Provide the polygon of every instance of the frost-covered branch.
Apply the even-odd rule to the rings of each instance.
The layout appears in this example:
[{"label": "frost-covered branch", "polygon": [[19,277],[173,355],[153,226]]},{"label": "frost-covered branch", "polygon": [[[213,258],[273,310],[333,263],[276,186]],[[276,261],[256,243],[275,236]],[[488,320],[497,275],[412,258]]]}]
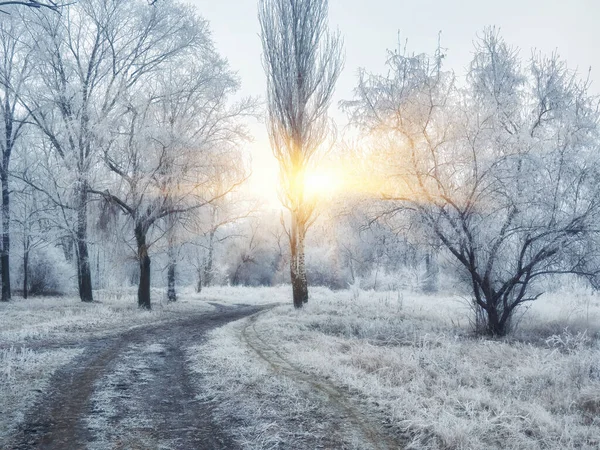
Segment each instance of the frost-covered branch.
[{"label": "frost-covered branch", "polygon": [[518,53],[504,42],[495,29],[486,29],[475,45],[475,53],[466,78],[468,85],[459,88],[454,81],[454,74],[442,71],[442,52],[438,49],[434,56],[408,54],[405,49],[392,52],[388,61],[389,76],[361,74],[355,100],[343,103],[353,122],[377,144],[377,139],[390,140],[390,148],[381,152],[389,177],[395,181],[384,197],[391,203],[390,210],[408,213],[452,255],[472,290],[474,302],[486,317],[485,331],[494,336],[508,332],[513,312],[523,303],[538,298],[536,280],[548,275],[570,273],[592,277],[599,272],[598,235],[595,225],[600,218],[600,191],[596,181],[600,171],[596,154],[599,144],[598,99],[588,92],[589,80],[581,80],[555,55],[544,59],[535,53],[529,65],[521,64]]}]

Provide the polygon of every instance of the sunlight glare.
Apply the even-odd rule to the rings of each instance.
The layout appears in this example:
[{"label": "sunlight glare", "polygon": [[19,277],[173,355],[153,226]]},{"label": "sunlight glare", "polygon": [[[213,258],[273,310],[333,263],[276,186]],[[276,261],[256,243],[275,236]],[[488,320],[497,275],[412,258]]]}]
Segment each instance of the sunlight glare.
[{"label": "sunlight glare", "polygon": [[342,182],[340,174],[339,174],[332,170],[316,170],[306,174],[304,182],[305,194],[309,197],[327,197],[336,193],[342,188]]}]

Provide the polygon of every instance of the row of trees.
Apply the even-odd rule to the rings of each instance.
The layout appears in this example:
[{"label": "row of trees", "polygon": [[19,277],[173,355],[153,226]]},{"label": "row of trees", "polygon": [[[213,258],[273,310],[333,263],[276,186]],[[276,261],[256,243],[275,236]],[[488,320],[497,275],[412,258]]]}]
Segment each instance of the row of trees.
[{"label": "row of trees", "polygon": [[206,21],[200,19],[192,9],[177,3],[162,2],[152,6],[141,0],[88,0],[64,5],[55,13],[29,9],[13,10],[0,24],[2,55],[0,67],[0,95],[2,102],[2,163],[1,167],[3,234],[2,257],[2,300],[10,299],[10,181],[16,179],[21,190],[29,189],[42,194],[43,204],[52,206],[52,222],[73,245],[81,301],[93,301],[89,249],[90,204],[104,201],[106,214],[123,213],[130,229],[140,268],[138,299],[140,306],[150,309],[150,257],[148,251],[153,242],[201,207],[227,195],[245,178],[244,164],[239,155],[239,142],[246,137],[240,117],[252,112],[253,102],[245,100],[233,105],[228,99],[239,88],[237,79],[214,49]]},{"label": "row of trees", "polygon": [[[548,57],[535,53],[524,65],[517,50],[507,45],[496,30],[489,27],[476,42],[473,59],[464,79],[443,69],[444,52],[439,47],[434,55],[412,54],[401,48],[388,54],[388,75],[375,75],[361,70],[354,100],[341,103],[372,149],[372,157],[380,162],[377,173],[386,180],[381,187],[383,217],[400,213],[403,226],[408,222],[426,233],[430,246],[441,247],[463,271],[472,291],[475,308],[487,334],[505,335],[517,307],[542,295],[535,282],[554,274],[578,274],[594,280],[600,269],[597,252],[598,222],[600,216],[598,98],[589,94],[589,80],[580,80],[556,54]],[[313,219],[314,206],[304,197],[304,173],[316,159],[328,133],[326,113],[342,62],[340,37],[326,32],[328,0],[263,0],[259,9],[268,92],[269,127],[273,151],[280,164],[284,204],[290,212],[291,278],[296,308],[308,299],[304,269],[303,242]]]},{"label": "row of trees", "polygon": [[[316,200],[305,194],[305,178],[332,145],[336,135],[327,114],[343,63],[341,37],[327,29],[328,0],[260,0],[259,13],[267,87],[268,132],[280,170],[283,234],[273,231],[268,251],[261,251],[259,228],[246,225],[247,231],[227,225],[249,216],[248,209],[229,207],[233,192],[247,178],[239,143],[246,138],[242,118],[256,111],[253,100],[229,101],[239,82],[213,48],[207,25],[189,8],[174,2],[84,0],[69,4],[34,2],[0,2],[0,8],[16,3],[34,8],[14,8],[0,25],[0,76],[2,223],[2,300],[10,299],[11,223],[22,236],[24,259],[36,245],[35,231],[54,229],[55,240],[76,260],[79,295],[83,301],[93,301],[89,223],[98,222],[101,235],[124,236],[139,263],[139,306],[150,308],[150,248],[159,241],[167,260],[169,299],[175,299],[176,266],[182,247],[206,249],[194,262],[198,290],[214,277],[215,245],[226,241],[241,244],[229,251],[230,282],[242,283],[257,254],[269,255],[269,276],[258,276],[259,283],[273,282],[287,261],[295,306],[300,308],[309,299],[305,251],[308,230],[318,218]],[[600,216],[598,184],[598,99],[589,93],[589,80],[582,80],[556,55],[546,57],[535,53],[526,61],[491,28],[476,40],[473,59],[464,77],[443,69],[443,48],[430,55],[409,53],[404,47],[388,54],[386,75],[361,72],[354,99],[341,103],[360,136],[355,153],[377,182],[368,181],[369,191],[348,200],[330,235],[334,265],[347,271],[340,285],[365,275],[387,258],[385,271],[398,270],[397,260],[425,261],[426,273],[434,273],[435,260],[450,260],[470,288],[482,329],[493,336],[507,333],[515,310],[542,294],[541,280],[570,272],[595,281],[599,268],[596,224]],[[355,243],[366,237],[357,215],[370,224],[369,251]],[[335,277],[319,276],[330,284]]]}]

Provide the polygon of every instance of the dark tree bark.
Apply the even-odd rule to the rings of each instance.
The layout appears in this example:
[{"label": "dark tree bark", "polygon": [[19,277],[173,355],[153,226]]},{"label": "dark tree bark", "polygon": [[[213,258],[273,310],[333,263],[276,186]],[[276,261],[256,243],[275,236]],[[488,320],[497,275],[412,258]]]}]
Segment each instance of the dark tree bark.
[{"label": "dark tree bark", "polygon": [[208,254],[206,262],[204,269],[203,286],[206,287],[210,286],[212,284],[213,274],[214,245],[214,240],[215,232],[214,228],[210,231],[209,235]]},{"label": "dark tree bark", "polygon": [[501,337],[507,334],[509,328],[508,325],[508,320],[511,314],[507,314],[504,318],[504,314],[500,314],[496,305],[489,305],[491,306],[485,309],[486,313],[486,322],[487,334],[493,337],[497,336]]},{"label": "dark tree bark", "polygon": [[29,269],[29,251],[30,239],[27,235],[24,240],[23,247],[24,252],[23,253],[23,298],[26,299],[28,298],[28,285],[29,279],[28,281]]},{"label": "dark tree bark", "polygon": [[[11,299],[10,261],[10,201],[8,179],[8,175],[6,170],[2,170],[0,173],[2,192],[2,246],[0,260],[2,287],[2,291],[1,300],[5,302]],[[4,168],[8,166],[8,162],[5,157],[3,164]]]},{"label": "dark tree bark", "polygon": [[291,257],[290,268],[290,273],[293,296],[293,303],[295,308],[302,308],[303,304],[308,303],[308,283],[306,274],[305,263],[304,238],[306,231],[302,221],[297,218],[293,213],[292,222],[292,226],[290,232],[290,253]]},{"label": "dark tree bark", "polygon": [[140,279],[138,289],[138,307],[144,309],[150,310],[151,308],[150,292],[151,272],[151,260],[149,256],[146,238],[147,230],[142,224],[138,223],[135,227],[135,234],[137,245],[139,266],[140,268]]},{"label": "dark tree bark", "polygon": [[424,293],[432,293],[437,291],[437,268],[432,253],[428,252],[425,257],[425,278],[424,283],[422,288]]},{"label": "dark tree bark", "polygon": [[169,302],[173,302],[177,301],[176,284],[176,280],[177,258],[178,254],[176,245],[177,222],[175,216],[168,216],[167,218],[168,228],[167,237],[168,241],[167,246],[167,256],[168,260],[167,275],[167,299]]},{"label": "dark tree bark", "polygon": [[292,269],[291,272],[291,278],[293,298],[293,303],[295,308],[302,308],[303,304],[308,302],[308,286],[303,277]]},{"label": "dark tree bark", "polygon": [[168,286],[167,295],[168,301],[173,302],[177,301],[176,286],[176,262],[174,258],[170,258],[167,277],[168,279]]},{"label": "dark tree bark", "polygon": [[[4,135],[0,145],[1,151],[0,181],[2,193],[2,204],[1,208],[2,224],[2,247],[0,251],[0,267],[2,286],[2,292],[0,300],[6,302],[11,299],[10,260],[10,200],[9,177],[9,167],[12,154],[16,142],[19,138],[25,121],[17,117],[17,104],[16,97],[8,88],[4,87],[3,97],[4,97],[1,109],[4,125]],[[4,45],[4,63],[0,69],[0,77],[11,77],[11,72],[16,70],[12,61],[17,52],[15,45]],[[7,39],[4,29],[2,39]]]},{"label": "dark tree bark", "polygon": [[197,276],[196,291],[197,293],[201,293],[203,285],[202,273],[202,269],[198,267],[197,272]]},{"label": "dark tree bark", "polygon": [[77,216],[77,228],[76,232],[77,246],[77,256],[78,278],[79,295],[82,302],[93,302],[93,297],[91,273],[87,237],[88,239],[87,220],[88,216],[87,212],[88,191],[86,181],[80,183],[78,195]]}]

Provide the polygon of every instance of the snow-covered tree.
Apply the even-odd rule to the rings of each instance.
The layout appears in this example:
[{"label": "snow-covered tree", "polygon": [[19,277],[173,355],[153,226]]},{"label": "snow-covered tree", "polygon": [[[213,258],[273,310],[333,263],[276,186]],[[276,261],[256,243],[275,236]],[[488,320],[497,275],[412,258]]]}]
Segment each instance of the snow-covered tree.
[{"label": "snow-covered tree", "polygon": [[388,211],[413,213],[436,241],[441,243],[465,272],[484,330],[492,336],[508,333],[514,312],[521,304],[537,299],[541,292],[535,281],[552,274],[571,273],[593,275],[599,268],[590,266],[592,245],[600,210],[598,147],[598,101],[588,91],[588,82],[580,80],[556,54],[546,58],[536,54],[524,64],[516,50],[507,45],[494,29],[487,29],[476,43],[474,57],[464,83],[442,68],[443,53],[438,49],[434,56],[408,54],[405,50],[391,52],[388,59],[389,74],[381,76],[361,72],[355,100],[344,103],[353,121],[370,134],[375,147],[385,158],[389,183],[387,187]]},{"label": "snow-covered tree", "polygon": [[[132,227],[140,270],[138,301],[139,307],[150,308],[150,246],[174,225],[176,219],[196,211],[203,206],[225,196],[245,179],[243,159],[239,154],[239,143],[245,136],[241,116],[252,112],[253,102],[245,100],[231,105],[228,98],[238,89],[238,82],[223,59],[216,53],[209,36],[208,23],[197,19],[194,33],[204,38],[188,45],[184,53],[168,60],[168,65],[142,85],[124,92],[114,116],[110,142],[102,156],[109,175],[92,191],[119,207],[128,218]],[[221,189],[215,190],[216,180],[222,180]],[[154,229],[158,232],[156,236],[149,233]]]},{"label": "snow-covered tree", "polygon": [[2,220],[2,244],[0,256],[2,287],[1,301],[8,301],[11,297],[10,260],[10,198],[9,175],[11,159],[27,123],[28,113],[19,103],[19,98],[23,92],[34,65],[31,59],[31,54],[21,17],[12,14],[0,21],[0,159],[0,181],[2,196],[1,216]]},{"label": "snow-covered tree", "polygon": [[339,34],[328,32],[328,0],[260,0],[259,13],[264,65],[267,81],[268,129],[273,153],[280,165],[281,199],[290,214],[289,224],[285,225],[290,245],[290,271],[294,306],[299,309],[308,299],[308,286],[306,274],[304,249],[306,234],[314,219],[314,201],[305,197],[305,175],[307,170],[317,162],[321,146],[327,138],[330,129],[327,114],[336,82],[342,69],[342,42]]},{"label": "snow-covered tree", "polygon": [[0,12],[6,13],[10,13],[10,8],[5,8],[11,6],[21,6],[38,9],[48,9],[56,11],[61,7],[61,2],[58,2],[50,0],[45,1],[41,0],[4,0],[0,2]]},{"label": "snow-covered tree", "polygon": [[75,216],[68,219],[73,223],[78,272],[79,292],[82,301],[93,301],[88,244],[88,203],[90,199],[91,174],[98,161],[98,151],[107,145],[108,120],[123,95],[164,65],[165,61],[197,42],[205,40],[190,9],[171,3],[149,8],[146,2],[139,0],[88,0],[65,5],[59,14],[37,14],[37,20],[28,22],[31,35],[35,38],[34,54],[39,82],[23,100],[33,119],[49,141],[68,172],[74,175],[70,195],[63,196]]}]

